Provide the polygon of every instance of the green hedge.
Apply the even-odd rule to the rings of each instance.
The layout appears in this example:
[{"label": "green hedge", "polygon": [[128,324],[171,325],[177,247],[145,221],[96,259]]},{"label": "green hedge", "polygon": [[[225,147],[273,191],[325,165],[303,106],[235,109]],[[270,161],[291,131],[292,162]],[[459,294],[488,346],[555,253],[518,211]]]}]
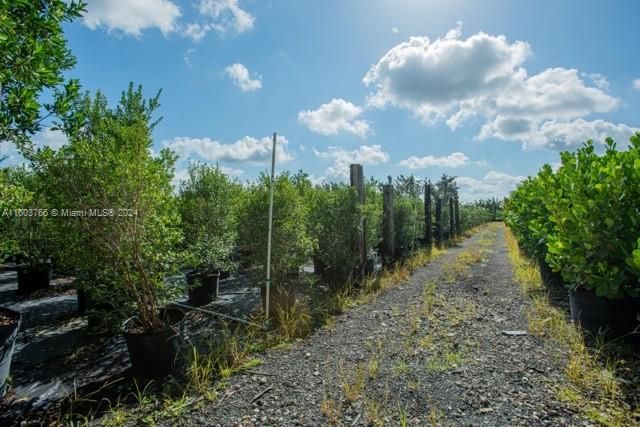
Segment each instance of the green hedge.
[{"label": "green hedge", "polygon": [[540,261],[545,259],[547,252],[547,240],[553,229],[553,224],[549,219],[550,213],[546,204],[547,199],[546,188],[553,187],[555,178],[552,169],[549,165],[544,165],[536,177],[529,177],[519,185],[518,190],[513,192],[507,202],[505,221],[514,232],[521,248],[528,256]]},{"label": "green hedge", "polygon": [[527,180],[513,192],[507,204],[507,222],[526,251],[533,255],[545,254],[545,258],[554,271],[560,271],[568,286],[574,289],[580,288],[595,292],[599,296],[617,299],[626,295],[637,297],[640,292],[640,132],[630,138],[631,144],[627,150],[619,151],[611,138],[605,140],[605,153],[597,155],[593,142],[589,141],[578,151],[561,153],[562,164],[555,174],[547,165],[537,177]]}]

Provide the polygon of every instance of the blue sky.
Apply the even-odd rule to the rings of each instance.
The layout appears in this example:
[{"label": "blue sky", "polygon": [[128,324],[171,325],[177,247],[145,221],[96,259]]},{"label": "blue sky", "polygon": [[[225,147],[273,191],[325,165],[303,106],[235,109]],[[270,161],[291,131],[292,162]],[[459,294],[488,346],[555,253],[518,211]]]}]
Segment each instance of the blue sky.
[{"label": "blue sky", "polygon": [[[350,161],[364,163],[365,174],[380,177],[410,173],[435,179],[443,173],[456,175],[465,199],[505,195],[523,176],[534,174],[544,162],[556,163],[559,150],[576,148],[586,138],[600,139],[611,134],[623,145],[640,124],[637,113],[640,102],[640,75],[640,58],[638,54],[640,3],[633,1],[506,1],[332,0],[316,1],[272,0],[90,0],[86,17],[64,27],[70,46],[79,61],[69,76],[78,77],[86,90],[102,90],[114,102],[130,81],[142,84],[149,96],[163,89],[160,113],[164,118],[155,133],[155,148],[170,147],[179,152],[178,177],[183,176],[189,159],[217,163],[244,181],[268,167],[270,133],[282,135],[277,170],[305,170],[317,180],[343,180]],[[58,137],[47,132],[35,138],[42,143],[61,143]]]}]

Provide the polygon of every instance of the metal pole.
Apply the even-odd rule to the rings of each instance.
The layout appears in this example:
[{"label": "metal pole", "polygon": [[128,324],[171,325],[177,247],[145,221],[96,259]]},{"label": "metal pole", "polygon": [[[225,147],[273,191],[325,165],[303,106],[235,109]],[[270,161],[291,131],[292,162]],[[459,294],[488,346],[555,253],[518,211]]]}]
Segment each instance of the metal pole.
[{"label": "metal pole", "polygon": [[269,319],[270,309],[269,304],[271,281],[271,257],[272,235],[272,227],[273,213],[275,169],[276,145],[277,134],[274,131],[273,136],[272,160],[271,165],[270,195],[269,207],[268,226],[267,258],[266,279],[265,316],[267,321]]}]

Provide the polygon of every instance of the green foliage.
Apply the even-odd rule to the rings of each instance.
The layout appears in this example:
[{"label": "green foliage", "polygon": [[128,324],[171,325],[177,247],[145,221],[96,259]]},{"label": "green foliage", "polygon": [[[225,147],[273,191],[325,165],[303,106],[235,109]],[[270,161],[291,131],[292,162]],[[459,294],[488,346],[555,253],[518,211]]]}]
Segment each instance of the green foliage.
[{"label": "green foliage", "polygon": [[[435,216],[435,207],[437,198],[442,198],[442,223],[443,231],[451,232],[450,227],[450,216],[449,199],[458,197],[458,187],[456,181],[455,182],[456,177],[443,174],[438,182],[436,182],[435,187],[432,193],[433,201],[433,211]],[[468,218],[471,220],[466,222],[469,223],[478,221],[478,224],[487,222],[480,218]],[[461,216],[461,224],[465,229],[464,224]],[[481,211],[475,210],[472,212],[479,212]]]},{"label": "green foliage", "polygon": [[70,143],[56,152],[46,149],[38,153],[35,163],[43,182],[47,182],[49,201],[60,209],[79,210],[96,209],[105,216],[87,214],[74,217],[58,216],[57,227],[65,240],[59,255],[62,261],[76,268],[81,275],[95,280],[90,290],[108,301],[119,301],[123,295],[134,304],[142,327],[149,332],[162,326],[158,312],[159,304],[168,297],[165,277],[175,262],[175,248],[180,238],[180,219],[171,185],[175,155],[166,149],[155,157],[151,155],[152,140],[151,133],[156,122],[151,119],[159,105],[159,94],[148,101],[144,99],[141,87],[134,89],[132,83],[115,108],[110,108],[104,95],[98,93],[92,99],[88,94],[74,105],[78,117],[84,117],[84,122],[77,132],[70,135]]},{"label": "green foliage", "polygon": [[435,185],[434,197],[439,197],[446,201],[451,197],[455,198],[458,194],[458,187],[455,181],[456,177],[443,174],[440,179]]},{"label": "green foliage", "polygon": [[573,288],[582,288],[608,298],[616,299],[627,295],[640,296],[640,212],[637,207],[640,196],[640,133],[632,136],[629,150],[618,151],[612,138],[607,138],[604,155],[598,155],[592,142],[588,141],[582,148],[573,153],[561,152],[562,165],[555,174],[549,166],[545,166],[536,178],[529,178],[510,197],[507,204],[507,221],[522,246],[529,254],[544,257],[554,271],[560,271],[567,285]]},{"label": "green foliage", "polygon": [[467,204],[460,204],[459,208],[460,214],[460,221],[462,230],[466,230],[486,223],[492,220],[493,216],[492,212],[485,208],[486,207],[479,206],[473,203]]},{"label": "green foliage", "polygon": [[600,156],[595,153],[593,143],[589,141],[575,153],[561,152],[562,165],[555,177],[555,185],[544,188],[553,229],[548,241],[547,261],[555,271],[560,271],[565,281],[573,287],[582,287],[601,296],[615,299],[627,295],[640,296],[640,275],[635,268],[633,251],[637,249],[637,239],[640,234],[640,213],[637,206],[640,195],[640,133],[631,138],[631,145],[627,151],[618,151],[612,138],[606,138],[606,152]]},{"label": "green foliage", "polygon": [[538,260],[544,260],[547,253],[547,240],[552,232],[553,225],[549,220],[550,213],[546,204],[548,196],[547,191],[555,185],[553,171],[549,165],[545,165],[534,179],[529,177],[518,186],[517,190],[512,193],[507,203],[507,211],[505,215],[505,222],[513,230],[519,245],[528,256]]},{"label": "green foliage", "polygon": [[496,198],[490,198],[488,199],[478,200],[474,202],[475,205],[486,209],[492,213],[492,220],[494,221],[498,220],[503,219],[503,210],[504,206],[502,201]]},{"label": "green foliage", "polygon": [[181,184],[178,201],[184,238],[184,264],[189,267],[201,272],[232,271],[236,266],[231,257],[237,241],[236,223],[232,207],[236,195],[241,190],[239,184],[233,181],[218,168],[202,164],[192,163],[189,167],[189,177]]},{"label": "green foliage", "polygon": [[324,186],[315,188],[311,196],[309,218],[310,235],[314,245],[314,259],[316,266],[321,266],[320,274],[333,285],[343,285],[354,272],[360,261],[355,245],[355,237],[360,225],[361,212],[357,206],[357,194],[352,187],[342,184],[325,184]]},{"label": "green foliage", "polygon": [[395,196],[394,199],[394,227],[396,252],[402,256],[409,254],[415,248],[416,240],[424,234],[424,205],[421,196],[423,192],[424,185],[422,181],[417,179],[412,175],[406,177],[402,175],[395,180],[394,187]]},{"label": "green foliage", "polygon": [[[287,273],[297,270],[308,260],[312,247],[312,243],[307,233],[307,223],[308,209],[300,192],[289,173],[283,173],[275,178],[274,194],[271,268],[274,286],[285,286]],[[241,246],[249,255],[249,259],[253,266],[261,268],[259,275],[266,271],[269,198],[270,179],[268,175],[262,174],[257,181],[248,188],[239,211],[239,238]]]},{"label": "green foliage", "polygon": [[395,196],[394,203],[394,222],[395,242],[396,252],[403,256],[409,254],[415,247],[416,239],[422,236],[423,222],[423,203],[419,198],[400,194]]},{"label": "green foliage", "polygon": [[[66,21],[70,22],[79,17],[84,10],[84,4],[79,1],[50,0],[42,1],[18,0],[0,0],[0,141],[13,141],[23,148],[29,148],[29,137],[41,129],[41,121],[50,116],[67,117],[71,115],[71,104],[78,94],[79,84],[74,80],[65,81],[63,72],[72,68],[75,64],[75,59],[67,47],[62,28],[62,24]],[[43,90],[51,91],[53,102],[42,105],[39,100]],[[42,106],[46,114],[42,115]]]},{"label": "green foliage", "polygon": [[383,203],[383,197],[380,182],[371,177],[370,180],[365,182],[365,197],[364,212],[366,232],[367,250],[374,249],[378,247],[382,240]]},{"label": "green foliage", "polygon": [[4,259],[9,256],[19,255],[31,265],[46,261],[53,253],[53,232],[52,221],[46,214],[46,206],[41,186],[34,173],[24,168],[0,169],[0,258]]}]

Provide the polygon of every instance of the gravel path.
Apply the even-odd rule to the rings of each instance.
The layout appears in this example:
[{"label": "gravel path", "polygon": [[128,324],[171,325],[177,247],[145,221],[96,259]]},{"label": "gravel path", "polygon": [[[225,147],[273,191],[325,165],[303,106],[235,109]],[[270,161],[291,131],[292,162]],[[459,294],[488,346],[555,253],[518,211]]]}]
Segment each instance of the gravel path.
[{"label": "gravel path", "polygon": [[171,421],[170,425],[270,426],[379,425],[514,426],[587,426],[592,425],[555,398],[555,391],[563,382],[564,358],[558,351],[539,339],[527,334],[526,301],[514,280],[507,255],[503,224],[493,224],[480,233],[413,274],[409,281],[382,294],[374,301],[337,317],[334,327],[323,328],[305,340],[295,343],[290,348],[271,350],[261,356],[264,363],[255,369],[263,375],[235,375],[222,393],[222,400]]}]

